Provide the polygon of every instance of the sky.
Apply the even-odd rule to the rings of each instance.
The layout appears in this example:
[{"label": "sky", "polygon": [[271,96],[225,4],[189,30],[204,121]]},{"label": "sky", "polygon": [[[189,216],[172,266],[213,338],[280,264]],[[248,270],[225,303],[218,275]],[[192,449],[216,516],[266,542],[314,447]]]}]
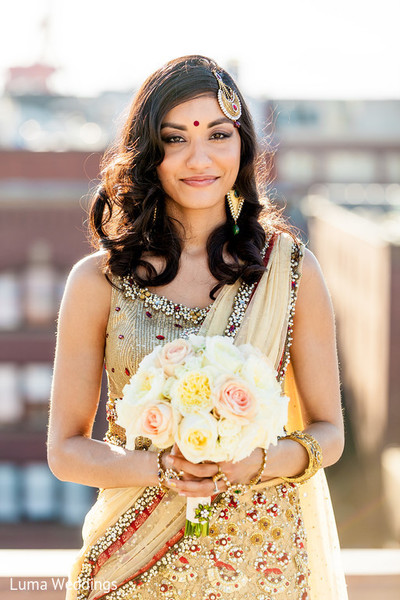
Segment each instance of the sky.
[{"label": "sky", "polygon": [[[224,0],[107,0],[12,0],[2,12],[2,33],[0,37],[0,90],[3,86],[8,67],[28,65],[40,60],[57,67],[59,71],[53,77],[54,90],[62,94],[95,95],[104,90],[134,90],[150,73],[170,59],[187,54],[202,54],[213,57],[225,69],[235,62],[238,67],[238,80],[243,91],[254,96],[282,98],[400,99],[400,55],[399,40],[400,4],[398,0]],[[42,28],[47,14],[48,28]]]}]

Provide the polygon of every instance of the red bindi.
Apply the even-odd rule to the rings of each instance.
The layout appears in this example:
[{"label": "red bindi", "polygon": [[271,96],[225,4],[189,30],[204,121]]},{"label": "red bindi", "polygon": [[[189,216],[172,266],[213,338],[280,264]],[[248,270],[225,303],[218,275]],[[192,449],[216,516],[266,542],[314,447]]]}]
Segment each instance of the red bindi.
[{"label": "red bindi", "polygon": [[194,121],[193,125],[196,127],[199,126],[199,121],[195,120],[197,121]]}]

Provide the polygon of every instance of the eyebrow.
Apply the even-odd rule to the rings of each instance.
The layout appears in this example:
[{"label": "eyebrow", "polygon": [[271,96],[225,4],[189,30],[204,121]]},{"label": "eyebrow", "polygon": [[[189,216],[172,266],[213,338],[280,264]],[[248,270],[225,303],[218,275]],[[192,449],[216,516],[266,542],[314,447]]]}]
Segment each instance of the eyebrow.
[{"label": "eyebrow", "polygon": [[[161,124],[161,129],[169,127],[170,128],[177,129],[182,131],[186,131],[187,127],[186,126],[170,122],[165,122]],[[229,119],[225,117],[220,118],[213,121],[208,124],[208,128],[211,128],[217,125],[224,123],[229,123],[233,125],[233,122]]]}]

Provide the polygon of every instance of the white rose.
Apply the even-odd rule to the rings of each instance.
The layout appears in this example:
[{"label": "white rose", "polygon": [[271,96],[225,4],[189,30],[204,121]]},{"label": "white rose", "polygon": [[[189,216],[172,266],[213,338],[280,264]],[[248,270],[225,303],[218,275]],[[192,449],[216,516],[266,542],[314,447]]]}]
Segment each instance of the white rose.
[{"label": "white rose", "polygon": [[166,381],[164,383],[162,390],[162,395],[169,400],[171,399],[171,388],[172,386],[176,381],[175,377],[168,377]]},{"label": "white rose", "polygon": [[210,336],[206,338],[206,348],[204,354],[204,359],[208,364],[212,365],[220,371],[223,371],[232,374],[238,373],[243,362],[243,358],[237,347],[233,345],[233,341],[229,338],[222,336]]},{"label": "white rose", "polygon": [[189,461],[196,464],[206,460],[214,460],[218,434],[216,420],[210,413],[204,412],[199,412],[183,417],[177,427],[176,440],[181,451],[185,458]]},{"label": "white rose", "polygon": [[266,448],[271,444],[276,445],[278,436],[284,435],[284,427],[287,423],[288,417],[288,413],[289,397],[282,395],[276,395],[261,405],[260,413],[257,418],[257,422],[263,423],[264,438],[261,444],[262,447]]},{"label": "white rose", "polygon": [[125,429],[126,439],[126,449],[131,450],[135,450],[135,438],[139,435],[138,430],[138,423],[141,409],[131,403],[125,402],[121,399],[116,401],[115,407],[117,412],[116,424]]},{"label": "white rose", "polygon": [[206,339],[208,339],[204,336],[197,335],[193,334],[190,334],[188,340],[192,348],[194,353],[198,354],[199,353],[200,354],[205,350],[206,346]]},{"label": "white rose", "polygon": [[162,345],[158,345],[154,347],[152,352],[143,357],[138,367],[137,372],[139,372],[143,370],[147,370],[153,368],[160,368],[161,364],[159,358],[163,347]]},{"label": "white rose", "polygon": [[192,355],[185,360],[184,364],[179,365],[175,368],[174,375],[176,379],[183,378],[184,374],[190,371],[194,371],[202,368],[203,362],[201,355],[196,356]]},{"label": "white rose", "polygon": [[265,438],[265,430],[262,425],[258,421],[245,426],[241,429],[240,443],[237,447],[234,455],[231,461],[235,463],[249,456],[256,447],[263,447],[263,442]]},{"label": "white rose", "polygon": [[159,399],[162,399],[162,391],[165,379],[163,371],[161,368],[150,367],[146,369],[143,368],[137,371],[128,384],[125,385],[123,389],[123,401],[134,404],[144,404],[148,402],[153,402]]},{"label": "white rose", "polygon": [[241,438],[242,426],[239,424],[226,419],[221,419],[218,423],[219,444],[224,455],[223,461],[231,461],[236,454],[241,443]]},{"label": "white rose", "polygon": [[263,392],[268,395],[271,394],[275,395],[280,393],[280,386],[276,378],[277,374],[266,357],[264,357],[260,352],[259,355],[250,354],[241,366],[240,374],[243,379],[258,390]]}]

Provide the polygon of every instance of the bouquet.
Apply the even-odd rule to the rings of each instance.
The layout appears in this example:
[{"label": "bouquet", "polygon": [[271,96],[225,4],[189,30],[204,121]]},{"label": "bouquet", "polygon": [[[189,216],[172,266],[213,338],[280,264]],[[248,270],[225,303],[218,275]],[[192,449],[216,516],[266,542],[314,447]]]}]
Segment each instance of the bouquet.
[{"label": "bouquet", "polygon": [[[235,346],[231,338],[220,336],[208,336],[190,335],[188,339],[177,339],[162,346],[158,346],[142,360],[137,371],[123,390],[123,398],[117,401],[117,423],[126,429],[126,448],[135,449],[135,437],[142,436],[151,439],[154,445],[161,449],[170,447],[176,443],[184,457],[193,463],[206,461],[219,462],[230,461],[237,462],[249,456],[256,447],[268,448],[269,444],[276,444],[278,436],[283,434],[288,412],[288,398],[282,394],[273,366],[261,352],[249,344]],[[211,498],[187,498],[187,519],[185,531],[187,535],[206,535],[208,531],[208,518]]]}]

